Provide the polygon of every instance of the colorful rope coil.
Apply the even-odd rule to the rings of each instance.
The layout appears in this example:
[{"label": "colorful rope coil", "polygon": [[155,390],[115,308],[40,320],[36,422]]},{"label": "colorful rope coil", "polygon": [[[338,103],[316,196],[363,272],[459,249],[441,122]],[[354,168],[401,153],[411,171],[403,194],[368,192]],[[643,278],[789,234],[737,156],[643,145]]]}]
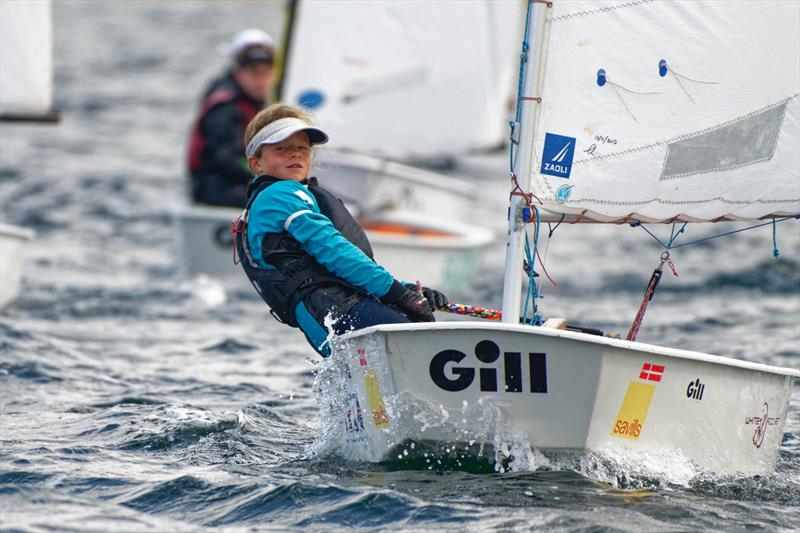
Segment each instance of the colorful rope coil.
[{"label": "colorful rope coil", "polygon": [[468,316],[471,316],[488,320],[493,320],[498,321],[502,320],[502,311],[494,309],[457,303],[450,303],[447,307],[441,310],[449,313]]}]

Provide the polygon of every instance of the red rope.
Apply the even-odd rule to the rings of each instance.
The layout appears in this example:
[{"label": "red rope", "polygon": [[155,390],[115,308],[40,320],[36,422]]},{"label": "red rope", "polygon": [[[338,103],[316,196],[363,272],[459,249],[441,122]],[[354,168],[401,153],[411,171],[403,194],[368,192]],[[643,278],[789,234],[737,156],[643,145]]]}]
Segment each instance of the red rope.
[{"label": "red rope", "polygon": [[658,267],[653,273],[643,299],[636,316],[626,337],[626,340],[635,341],[642,323],[649,301],[652,299],[654,292],[662,271],[661,267]]},{"label": "red rope", "polygon": [[558,286],[557,282],[554,281],[547,271],[543,261],[542,260],[539,253],[539,251],[537,248],[536,252],[539,263],[542,268],[543,272],[547,278],[554,286]]},{"label": "red rope", "polygon": [[663,271],[663,267],[665,263],[669,266],[674,276],[679,276],[671,259],[668,251],[664,251],[661,256],[660,264],[653,272],[643,299],[636,316],[626,337],[626,340],[635,341],[642,323],[649,301],[652,299]]},{"label": "red rope", "polygon": [[695,83],[706,84],[718,84],[718,82],[696,80],[683,75],[675,71],[672,68],[668,67],[666,68],[675,75],[682,78]]},{"label": "red rope", "polygon": [[628,92],[633,94],[644,95],[657,95],[662,94],[664,93],[656,92],[641,92],[630,90],[623,86],[613,82],[607,78],[606,79],[607,83],[608,83],[616,87],[618,87]]},{"label": "red rope", "polygon": [[[510,194],[510,198],[514,196],[521,196],[525,201],[527,206],[531,213],[531,220],[527,222],[531,223],[535,221],[536,212],[533,206],[533,198],[541,205],[542,204],[541,200],[532,193],[523,191],[516,175],[513,171],[511,177],[514,187]],[[558,286],[557,282],[551,277],[547,271],[544,263],[537,248],[536,252],[536,256],[543,271],[548,280],[555,286]]]},{"label": "red rope", "polygon": [[233,240],[232,238],[233,243],[232,247],[233,251],[233,259],[234,265],[238,265],[240,263],[240,259],[237,256],[237,248],[236,244],[237,234],[242,232],[243,224],[241,217],[241,215],[232,221],[231,229]]}]

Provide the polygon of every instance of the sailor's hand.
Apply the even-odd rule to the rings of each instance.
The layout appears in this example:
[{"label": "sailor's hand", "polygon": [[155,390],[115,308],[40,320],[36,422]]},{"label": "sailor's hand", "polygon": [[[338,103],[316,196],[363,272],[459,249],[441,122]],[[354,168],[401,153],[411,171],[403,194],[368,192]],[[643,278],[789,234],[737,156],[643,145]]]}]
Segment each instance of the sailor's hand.
[{"label": "sailor's hand", "polygon": [[406,292],[393,304],[411,320],[415,322],[433,322],[435,319],[429,303],[425,296],[420,295],[410,289],[406,289]]},{"label": "sailor's hand", "polygon": [[424,296],[433,310],[440,310],[444,309],[448,306],[449,302],[447,297],[441,292],[427,287],[422,287],[422,291]]},{"label": "sailor's hand", "polygon": [[427,299],[432,311],[441,310],[447,307],[449,303],[448,298],[441,292],[431,288],[422,286],[421,287],[417,284],[412,284],[406,283],[405,286],[418,294],[421,290],[422,295]]},{"label": "sailor's hand", "polygon": [[404,285],[395,279],[388,292],[379,299],[384,303],[395,306],[411,320],[415,322],[430,322],[435,321],[430,305],[428,301],[416,285]]}]

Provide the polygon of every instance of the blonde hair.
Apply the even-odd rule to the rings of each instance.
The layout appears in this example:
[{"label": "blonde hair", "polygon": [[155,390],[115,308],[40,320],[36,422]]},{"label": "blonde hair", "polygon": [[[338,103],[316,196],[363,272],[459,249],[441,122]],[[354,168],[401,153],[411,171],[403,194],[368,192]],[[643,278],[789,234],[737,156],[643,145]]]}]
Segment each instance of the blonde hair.
[{"label": "blonde hair", "polygon": [[[262,109],[250,122],[245,129],[244,143],[246,147],[254,136],[263,128],[274,121],[285,118],[296,118],[305,122],[309,125],[313,125],[313,120],[310,112],[301,107],[286,104],[276,103]],[[260,157],[261,146],[259,146],[254,155]]]}]

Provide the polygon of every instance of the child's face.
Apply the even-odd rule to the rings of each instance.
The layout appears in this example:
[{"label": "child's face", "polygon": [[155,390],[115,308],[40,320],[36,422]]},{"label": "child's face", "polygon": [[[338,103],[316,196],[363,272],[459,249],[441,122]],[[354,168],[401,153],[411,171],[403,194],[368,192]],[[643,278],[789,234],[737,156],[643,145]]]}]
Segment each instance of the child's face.
[{"label": "child's face", "polygon": [[260,154],[256,156],[251,156],[248,160],[250,168],[255,175],[266,174],[282,180],[288,180],[301,181],[307,178],[310,171],[311,159],[311,147],[308,134],[301,131],[281,142],[276,144],[262,145]]},{"label": "child's face", "polygon": [[260,62],[256,62],[245,67],[241,67],[234,70],[234,76],[237,82],[245,93],[251,98],[259,101],[264,100],[271,89],[273,84],[273,67],[268,64]]}]

